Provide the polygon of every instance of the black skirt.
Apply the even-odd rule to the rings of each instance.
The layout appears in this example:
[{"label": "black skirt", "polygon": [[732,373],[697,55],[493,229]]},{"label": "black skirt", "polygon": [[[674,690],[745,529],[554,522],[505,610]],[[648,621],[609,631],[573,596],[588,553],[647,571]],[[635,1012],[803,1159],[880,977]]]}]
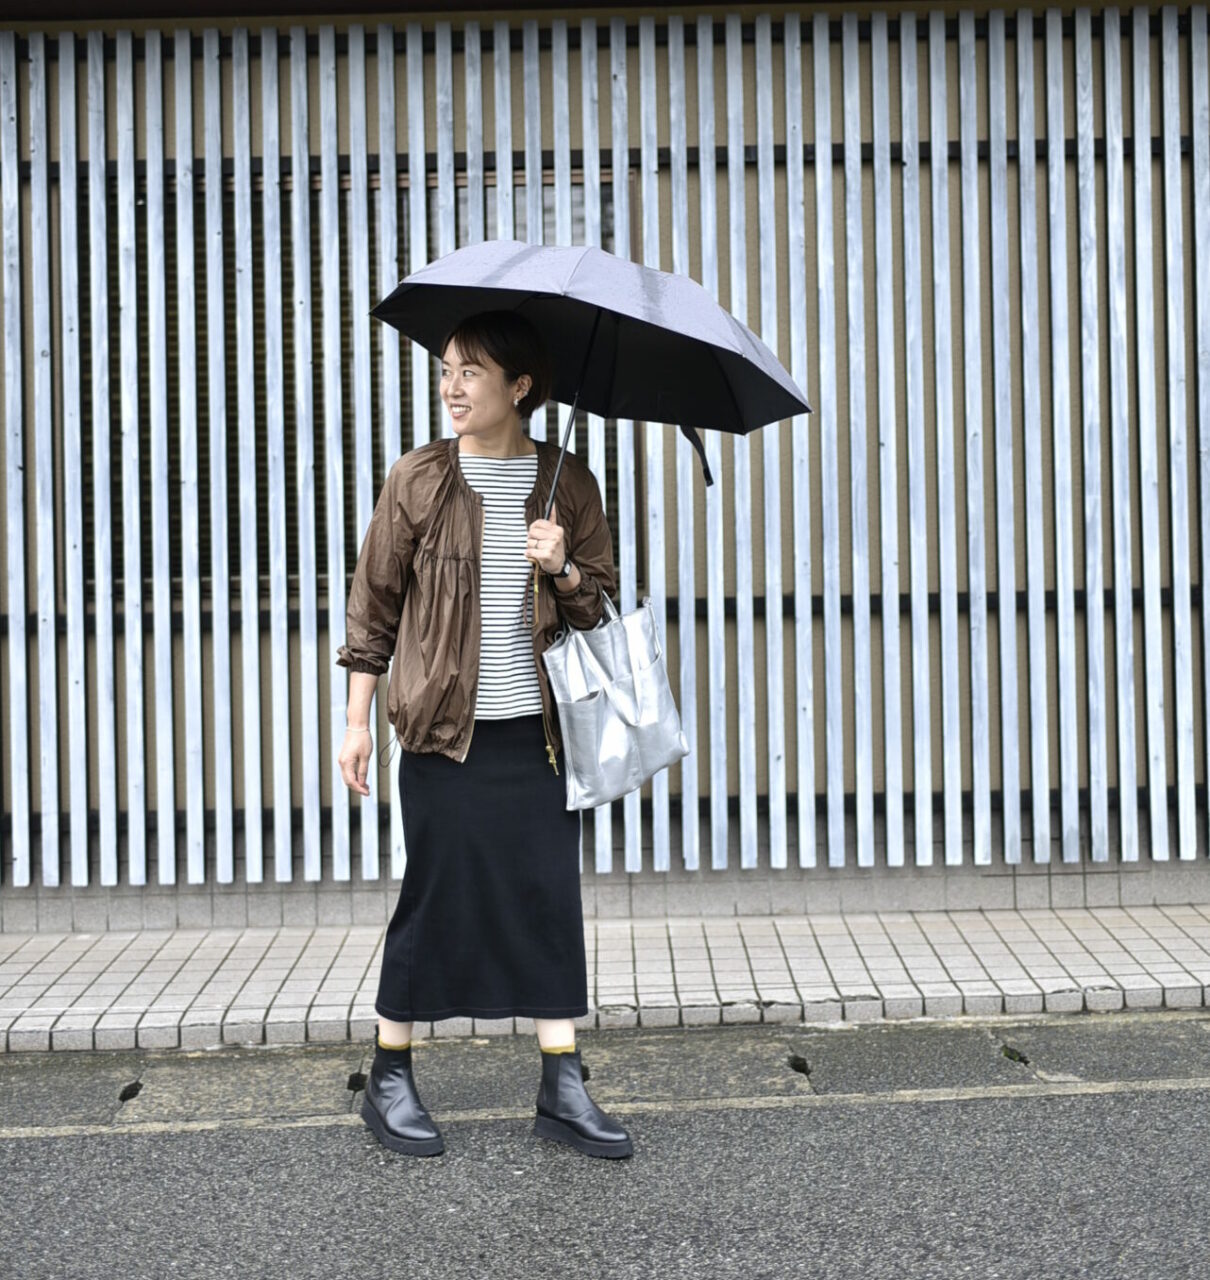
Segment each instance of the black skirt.
[{"label": "black skirt", "polygon": [[541,715],[475,722],[468,758],[461,764],[441,755],[402,752],[399,780],[407,860],[398,903],[387,929],[376,1011],[392,1021],[437,1020],[456,1016],[556,1018],[578,1017],[587,1013],[586,967],[579,869],[581,816],[567,809],[561,752],[557,776],[548,763]]}]

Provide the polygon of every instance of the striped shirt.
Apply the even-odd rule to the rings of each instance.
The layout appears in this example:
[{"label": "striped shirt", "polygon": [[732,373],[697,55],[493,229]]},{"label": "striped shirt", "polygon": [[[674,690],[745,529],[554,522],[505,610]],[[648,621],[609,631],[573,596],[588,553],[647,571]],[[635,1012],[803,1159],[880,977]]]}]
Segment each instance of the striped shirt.
[{"label": "striped shirt", "polygon": [[525,505],[537,479],[537,454],[506,458],[490,458],[458,454],[462,473],[470,487],[482,497],[484,510],[481,585],[481,641],[479,679],[475,710],[475,718],[498,719],[542,713],[541,692],[535,664],[532,632],[523,615],[532,566],[525,556],[528,532]]}]

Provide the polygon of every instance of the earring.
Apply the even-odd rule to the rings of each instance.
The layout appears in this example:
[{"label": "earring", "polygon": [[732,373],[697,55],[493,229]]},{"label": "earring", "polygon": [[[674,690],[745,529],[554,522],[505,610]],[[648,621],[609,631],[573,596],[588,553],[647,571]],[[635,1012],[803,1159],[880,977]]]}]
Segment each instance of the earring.
[{"label": "earring", "polygon": [[520,399],[519,398],[515,398],[513,402],[514,406],[514,407],[518,407],[520,403]]}]

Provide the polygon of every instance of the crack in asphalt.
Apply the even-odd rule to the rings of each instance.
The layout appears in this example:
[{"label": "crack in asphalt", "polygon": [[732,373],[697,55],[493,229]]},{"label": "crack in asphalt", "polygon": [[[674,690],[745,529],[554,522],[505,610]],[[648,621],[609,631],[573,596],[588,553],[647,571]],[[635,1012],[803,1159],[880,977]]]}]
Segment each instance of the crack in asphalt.
[{"label": "crack in asphalt", "polygon": [[[1094,1081],[1042,1080],[1033,1083],[891,1090],[883,1092],[683,1098],[608,1103],[610,1112],[631,1115],[727,1110],[808,1109],[850,1106],[926,1104],[989,1100],[1026,1100],[1059,1097],[1095,1097],[1111,1095],[1210,1091],[1210,1076],[1167,1079]],[[0,1141],[76,1137],[199,1132],[226,1129],[281,1129],[364,1124],[359,1115],[322,1114],[287,1117],[222,1117],[194,1120],[0,1127]],[[433,1111],[433,1119],[446,1123],[513,1121],[532,1119],[532,1107]]]}]

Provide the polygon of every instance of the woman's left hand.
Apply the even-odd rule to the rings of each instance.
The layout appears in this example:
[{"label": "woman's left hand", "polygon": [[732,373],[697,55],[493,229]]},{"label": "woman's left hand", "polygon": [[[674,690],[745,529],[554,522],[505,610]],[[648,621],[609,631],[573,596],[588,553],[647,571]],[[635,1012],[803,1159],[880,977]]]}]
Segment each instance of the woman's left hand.
[{"label": "woman's left hand", "polygon": [[538,519],[529,526],[526,553],[527,558],[548,574],[558,573],[566,561],[566,552],[564,530],[558,523],[558,513],[556,505],[551,511],[552,520]]}]

